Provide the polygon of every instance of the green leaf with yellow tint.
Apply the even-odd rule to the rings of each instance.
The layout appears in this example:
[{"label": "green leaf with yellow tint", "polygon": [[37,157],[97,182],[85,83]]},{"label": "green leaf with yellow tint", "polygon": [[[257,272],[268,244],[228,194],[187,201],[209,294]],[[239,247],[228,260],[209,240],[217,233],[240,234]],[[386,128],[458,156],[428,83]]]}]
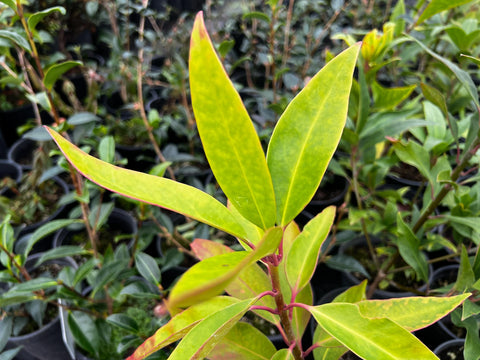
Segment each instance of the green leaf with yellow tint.
[{"label": "green leaf with yellow tint", "polygon": [[413,335],[393,321],[386,318],[367,318],[361,313],[358,304],[342,303],[331,303],[313,307],[310,307],[310,311],[321,327],[345,346],[362,358],[382,360],[387,359],[420,359],[425,360],[434,359],[439,360],[430,350]]},{"label": "green leaf with yellow tint", "polygon": [[473,0],[431,0],[428,5],[421,14],[416,23],[417,26],[434,15],[439,13],[468,3]]},{"label": "green leaf with yellow tint", "polygon": [[211,360],[269,360],[276,351],[275,347],[266,335],[249,323],[238,322],[228,333],[215,347],[208,357]]},{"label": "green leaf with yellow tint", "polygon": [[263,229],[267,229],[275,225],[275,198],[271,179],[261,144],[252,122],[244,106],[238,93],[231,82],[216,53],[206,30],[201,12],[196,17],[191,39],[189,68],[192,103],[198,129],[207,158],[217,181],[226,195],[239,212],[248,220]]},{"label": "green leaf with yellow tint", "polygon": [[[255,297],[264,292],[271,290],[271,282],[267,274],[261,268],[258,264],[254,263],[245,268],[225,289],[228,294],[242,300]],[[233,253],[232,249],[217,242],[201,239],[195,239],[190,246],[195,255],[201,260],[214,256],[227,253]],[[254,310],[255,313],[273,324],[279,324],[279,316],[264,310]],[[273,309],[277,307],[271,296],[264,296],[257,301],[257,305],[261,306],[265,306]]]},{"label": "green leaf with yellow tint", "polygon": [[43,82],[45,86],[48,90],[52,90],[53,86],[54,86],[56,81],[66,72],[74,67],[83,65],[83,63],[79,61],[66,61],[61,63],[52,65],[46,70],[45,75]]},{"label": "green leaf with yellow tint", "polygon": [[240,238],[246,238],[248,232],[243,227],[246,223],[239,224],[233,214],[226,207],[209,195],[193,187],[167,179],[122,168],[106,163],[87,154],[69,142],[52,129],[47,129],[67,159],[79,172],[92,181],[107,189],[137,200],[169,209],[217,228]]},{"label": "green leaf with yellow tint", "polygon": [[277,223],[284,226],[297,216],[313,196],[319,185],[328,164],[339,142],[346,120],[350,90],[352,85],[352,76],[360,46],[356,44],[343,52],[332,60],[311,79],[307,85],[291,102],[282,115],[275,128],[270,141],[267,154],[267,162],[272,178],[276,198],[277,214]]},{"label": "green leaf with yellow tint", "polygon": [[470,295],[469,293],[450,297],[411,297],[382,300],[372,300],[362,301],[357,303],[361,313],[364,317],[373,318],[388,318],[409,331],[414,331],[428,326],[445,316],[465,301]]},{"label": "green leaf with yellow tint", "polygon": [[278,351],[277,351],[271,359],[272,360],[294,360],[294,357],[292,353],[289,349],[282,349]]},{"label": "green leaf with yellow tint", "polygon": [[28,27],[31,32],[34,32],[38,23],[44,19],[47,16],[54,12],[58,12],[63,15],[67,14],[66,13],[66,9],[65,8],[60,6],[56,6],[56,7],[47,8],[47,9],[34,13],[33,14],[29,16],[27,21]]},{"label": "green leaf with yellow tint", "polygon": [[245,251],[241,251],[222,254],[207,258],[191,267],[179,280],[172,289],[168,301],[169,307],[173,309],[178,307],[182,308],[207,299],[214,296],[221,294],[225,289],[235,278],[239,276],[240,272],[263,257],[275,251],[282,237],[282,233],[281,228],[272,228],[267,231],[264,237],[255,250],[249,252]]},{"label": "green leaf with yellow tint", "polygon": [[168,360],[182,360],[189,359],[191,360],[204,359],[222,339],[228,333],[250,308],[255,303],[256,299],[249,299],[229,306],[210,315],[203,320],[192,329],[187,334],[181,341],[169,357]]},{"label": "green leaf with yellow tint", "polygon": [[296,238],[286,256],[286,273],[290,285],[295,292],[300,290],[308,284],[315,270],[321,247],[329,232],[334,220],[336,207],[332,206],[325,209],[306,224],[302,232]]},{"label": "green leaf with yellow tint", "polygon": [[208,316],[224,308],[233,304],[238,303],[238,300],[231,297],[221,296],[212,298],[206,301],[192,306],[175,316],[166,324],[156,331],[154,335],[149,338],[140,346],[136,350],[127,360],[138,360],[143,359],[166,346],[172,344],[183,337],[199,322]]}]

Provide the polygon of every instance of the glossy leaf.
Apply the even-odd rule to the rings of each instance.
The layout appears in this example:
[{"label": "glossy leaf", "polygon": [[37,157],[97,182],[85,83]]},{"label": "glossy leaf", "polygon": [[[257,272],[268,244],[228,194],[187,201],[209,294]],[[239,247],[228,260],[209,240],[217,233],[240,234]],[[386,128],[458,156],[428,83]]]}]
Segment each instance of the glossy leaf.
[{"label": "glossy leaf", "polygon": [[27,244],[23,252],[25,257],[27,257],[34,245],[39,241],[45,237],[57,231],[58,230],[74,223],[80,223],[82,220],[66,219],[59,219],[57,220],[53,220],[42,226],[34,231],[32,235],[28,240]]},{"label": "glossy leaf", "polygon": [[362,301],[357,303],[361,313],[364,317],[371,318],[387,318],[409,331],[414,331],[428,326],[444,317],[464,302],[471,294],[463,294],[458,296],[446,297],[411,297],[382,300],[370,300]]},{"label": "glossy leaf", "polygon": [[151,283],[159,287],[161,280],[161,273],[157,263],[155,259],[151,256],[143,252],[135,253],[135,265],[141,276]]},{"label": "glossy leaf", "polygon": [[334,206],[325,209],[313,219],[307,223],[303,230],[293,243],[286,257],[286,273],[290,285],[295,292],[300,290],[308,284],[315,270],[321,247],[329,232],[334,220],[336,211]]},{"label": "glossy leaf", "polygon": [[198,13],[192,33],[190,48],[190,60],[189,64],[192,104],[199,133],[204,147],[205,153],[216,179],[228,198],[236,208],[244,217],[263,229],[267,229],[275,225],[275,199],[271,179],[261,144],[252,122],[239,96],[216,54],[205,27],[202,13]]},{"label": "glossy leaf", "polygon": [[359,356],[365,359],[417,359],[428,360],[437,358],[431,351],[414,336],[409,332],[387,318],[374,318],[370,319],[363,316],[356,304],[342,303],[332,303],[314,307],[310,307],[310,311],[319,324],[323,328],[340,342]]},{"label": "glossy leaf", "polygon": [[243,228],[246,224],[240,225],[232,213],[218,201],[209,195],[193,187],[170,180],[121,168],[104,162],[88,155],[66,140],[53,130],[48,129],[50,133],[68,160],[85,176],[92,181],[109,190],[117,192],[128,197],[172,210],[217,228],[243,239],[247,238],[248,231]]},{"label": "glossy leaf", "polygon": [[397,213],[397,227],[400,236],[396,240],[396,244],[403,259],[415,270],[417,277],[425,282],[428,282],[428,265],[426,257],[420,250],[420,241],[409,227],[405,223],[400,213]]},{"label": "glossy leaf", "polygon": [[386,88],[375,82],[372,85],[373,96],[375,107],[377,111],[384,110],[391,110],[393,109],[410,96],[410,95],[416,87],[416,84],[413,85],[402,87]]},{"label": "glossy leaf", "polygon": [[229,306],[210,315],[203,320],[190,331],[181,341],[169,357],[168,360],[183,360],[187,359],[194,360],[205,358],[210,352],[235,325],[254,303],[257,299],[249,299]]},{"label": "glossy leaf", "polygon": [[106,264],[98,271],[92,291],[91,296],[94,297],[97,292],[104,289],[105,286],[115,280],[124,270],[128,268],[128,261],[122,260],[115,260]]},{"label": "glossy leaf", "polygon": [[82,62],[78,61],[66,61],[61,63],[57,64],[51,66],[46,70],[45,75],[43,82],[45,86],[48,90],[52,90],[53,86],[54,86],[56,81],[66,72],[74,67],[82,65]]},{"label": "glossy leaf", "polygon": [[267,154],[267,162],[272,177],[276,199],[277,211],[277,223],[284,225],[288,224],[305,206],[309,202],[319,185],[328,164],[339,142],[346,120],[349,96],[352,83],[352,75],[360,47],[359,43],[346,50],[332,60],[310,80],[306,87],[293,99],[282,115],[275,128],[270,141]]},{"label": "glossy leaf", "polygon": [[[242,300],[258,296],[260,293],[271,290],[271,282],[267,274],[261,268],[258,264],[254,263],[244,269],[225,289],[228,294]],[[231,248],[213,241],[200,239],[196,239],[190,245],[193,252],[201,260],[217,255],[234,252]],[[273,324],[279,323],[278,316],[263,310],[254,310],[255,313]],[[265,296],[257,301],[257,305],[272,308],[276,308],[276,304],[271,296]]]},{"label": "glossy leaf", "polygon": [[31,292],[41,290],[45,290],[49,288],[56,287],[58,284],[57,280],[47,277],[37,277],[39,278],[34,278],[30,280],[16,285],[11,288],[9,292],[13,293],[18,292]]},{"label": "glossy leaf", "polygon": [[[296,338],[301,339],[306,331],[310,331],[308,327],[311,315],[308,311],[302,308],[298,307],[294,307],[292,311],[292,327]],[[312,288],[309,283],[298,293],[294,300],[295,302],[300,303],[307,305],[313,305],[313,293]]]},{"label": "glossy leaf", "polygon": [[468,3],[473,0],[431,0],[428,5],[421,14],[416,23],[418,25],[434,15],[446,10],[448,10]]},{"label": "glossy leaf", "polygon": [[82,247],[74,245],[64,245],[64,246],[53,248],[42,253],[42,254],[37,261],[35,267],[49,260],[56,259],[69,256],[82,255],[88,254],[88,251]]},{"label": "glossy leaf", "polygon": [[48,15],[54,12],[58,12],[65,16],[66,12],[65,8],[60,6],[55,6],[57,7],[52,7],[39,12],[37,12],[29,16],[27,22],[28,20],[28,27],[30,31],[34,32],[37,25],[40,21]]},{"label": "glossy leaf", "polygon": [[224,308],[233,304],[238,303],[237,299],[230,297],[223,296],[216,297],[194,305],[173,317],[170,321],[159,329],[154,335],[149,338],[140,346],[136,350],[127,360],[139,360],[145,358],[166,346],[175,342],[183,337],[199,322],[208,316]]},{"label": "glossy leaf", "polygon": [[0,38],[4,38],[9,40],[13,42],[15,44],[19,46],[28,52],[31,53],[31,48],[27,40],[25,39],[20,35],[12,31],[2,29],[1,31],[0,29]]},{"label": "glossy leaf", "polygon": [[208,258],[192,266],[180,279],[176,284],[171,291],[168,303],[171,308],[182,307],[186,307],[195,303],[220,294],[239,274],[242,270],[276,249],[282,237],[282,232],[280,228],[272,228],[267,232],[257,248],[253,252],[242,251],[223,254]]},{"label": "glossy leaf", "polygon": [[92,354],[98,354],[98,350],[100,346],[100,337],[94,321],[90,316],[85,313],[78,311],[74,311],[76,312],[69,313],[68,320],[68,325],[74,338],[76,343],[82,348],[88,352]]},{"label": "glossy leaf", "polygon": [[266,335],[249,323],[238,322],[215,347],[208,357],[211,360],[269,360],[276,351],[275,347]]},{"label": "glossy leaf", "polygon": [[277,351],[271,359],[272,360],[294,360],[294,357],[292,353],[289,349],[282,349],[278,351]]},{"label": "glossy leaf", "polygon": [[106,321],[122,329],[134,334],[138,332],[139,328],[138,323],[131,317],[127,315],[120,313],[116,313],[118,314],[114,314],[107,316]]}]

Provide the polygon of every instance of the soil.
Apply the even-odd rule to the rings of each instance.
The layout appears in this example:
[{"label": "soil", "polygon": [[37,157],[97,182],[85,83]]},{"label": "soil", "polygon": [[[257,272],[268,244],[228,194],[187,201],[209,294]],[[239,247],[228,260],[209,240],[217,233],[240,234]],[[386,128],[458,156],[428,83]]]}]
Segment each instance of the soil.
[{"label": "soil", "polygon": [[395,174],[398,177],[404,179],[420,182],[424,182],[426,180],[425,179],[416,168],[408,164],[404,163],[400,163],[400,164],[395,166],[391,168],[391,173]]}]

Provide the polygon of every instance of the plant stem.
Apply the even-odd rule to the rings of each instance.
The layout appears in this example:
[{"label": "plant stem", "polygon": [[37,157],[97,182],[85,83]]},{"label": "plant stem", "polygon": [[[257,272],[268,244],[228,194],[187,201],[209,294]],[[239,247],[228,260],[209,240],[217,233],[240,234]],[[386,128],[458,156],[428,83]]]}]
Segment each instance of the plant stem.
[{"label": "plant stem", "polygon": [[268,267],[272,284],[273,290],[275,294],[274,298],[280,318],[281,323],[284,330],[285,334],[290,346],[294,344],[292,351],[295,360],[302,360],[302,353],[300,347],[296,341],[292,325],[289,316],[289,311],[286,307],[283,296],[280,286],[280,281],[278,267],[270,264],[269,263]]}]

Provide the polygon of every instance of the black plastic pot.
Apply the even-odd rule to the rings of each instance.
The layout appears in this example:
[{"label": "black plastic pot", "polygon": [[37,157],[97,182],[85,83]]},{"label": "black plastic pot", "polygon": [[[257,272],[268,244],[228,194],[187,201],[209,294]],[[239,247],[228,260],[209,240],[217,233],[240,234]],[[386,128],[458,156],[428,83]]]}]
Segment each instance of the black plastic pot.
[{"label": "black plastic pot", "polygon": [[14,162],[21,166],[23,170],[29,170],[32,168],[33,156],[34,151],[39,147],[36,141],[25,138],[21,138],[14,143],[9,150],[7,157],[9,161]]},{"label": "black plastic pot", "polygon": [[8,148],[3,136],[1,129],[0,130],[0,159],[5,159],[7,158]]},{"label": "black plastic pot", "polygon": [[438,356],[440,360],[463,360],[464,358],[463,353],[464,349],[465,341],[464,339],[454,339],[445,342],[441,344],[436,348],[434,349],[434,353]]},{"label": "black plastic pot", "polygon": [[[16,181],[16,183],[20,182],[22,177],[22,168],[17,164],[8,160],[0,160],[0,181],[5,178],[10,178]],[[7,188],[0,187],[0,195],[8,196],[13,195],[9,189]]]},{"label": "black plastic pot", "polygon": [[[375,298],[382,299],[395,298],[402,297],[415,296],[413,292],[397,290],[399,291],[391,290],[386,290],[376,289],[374,295]],[[365,238],[361,236],[345,243],[341,245],[338,251],[340,255],[344,255],[353,247],[367,247]],[[362,279],[360,279],[352,273],[344,270],[343,274],[345,279],[345,285],[356,285],[360,283]],[[433,268],[431,264],[429,264],[429,279],[428,283],[423,284],[416,289],[420,292],[426,292],[428,285],[432,280],[433,272]],[[381,240],[377,238],[372,239],[374,246],[381,244]]]},{"label": "black plastic pot", "polygon": [[330,175],[326,174],[323,179],[313,198],[304,209],[314,216],[330,205],[339,206],[344,202],[344,198],[348,190],[349,185],[348,180],[344,177],[336,174]]},{"label": "black plastic pot", "polygon": [[[59,315],[50,322],[38,330],[31,333],[19,336],[10,337],[8,342],[9,348],[21,346],[23,347],[16,357],[17,360],[57,360],[63,359],[67,360],[71,358],[62,340],[62,329]],[[76,263],[70,257],[47,261],[43,264],[60,264],[58,265],[77,267]],[[36,262],[43,254],[40,253],[30,256],[26,263],[27,270],[33,270]]]}]

